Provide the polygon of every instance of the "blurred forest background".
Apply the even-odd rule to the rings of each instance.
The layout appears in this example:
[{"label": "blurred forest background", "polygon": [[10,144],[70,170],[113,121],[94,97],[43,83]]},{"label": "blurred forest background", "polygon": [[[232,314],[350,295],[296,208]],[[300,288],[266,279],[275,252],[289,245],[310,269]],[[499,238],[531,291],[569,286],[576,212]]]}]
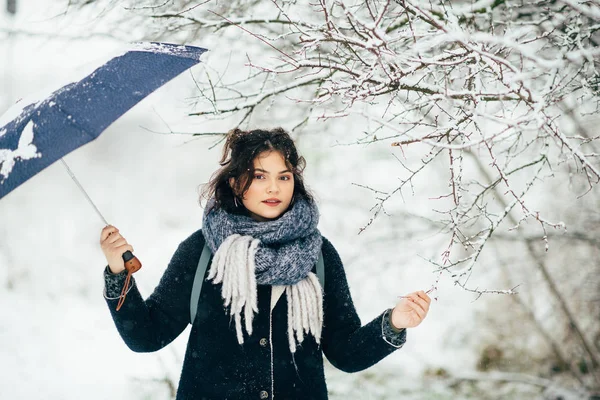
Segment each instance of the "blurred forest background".
[{"label": "blurred forest background", "polygon": [[[320,228],[342,255],[356,306],[364,324],[397,301],[395,297],[417,289],[432,289],[433,307],[425,323],[409,332],[406,346],[369,370],[349,376],[326,365],[331,399],[600,399],[600,191],[600,142],[598,106],[600,91],[600,2],[579,0],[491,0],[469,1],[391,0],[300,1],[66,0],[4,0],[0,21],[0,114],[27,94],[90,72],[104,57],[132,41],[159,41],[208,47],[202,63],[159,90],[109,128],[100,138],[66,158],[109,221],[121,229],[146,267],[135,276],[144,295],[150,295],[176,246],[202,224],[197,190],[216,170],[224,134],[231,128],[283,127],[292,133],[307,161],[306,181],[318,200],[322,216]],[[166,350],[153,354],[132,354],[119,339],[102,297],[103,258],[97,242],[102,225],[60,165],[53,165],[2,200],[0,219],[0,394],[13,399],[28,399],[42,392],[51,399],[170,399],[175,393],[188,331]]]}]

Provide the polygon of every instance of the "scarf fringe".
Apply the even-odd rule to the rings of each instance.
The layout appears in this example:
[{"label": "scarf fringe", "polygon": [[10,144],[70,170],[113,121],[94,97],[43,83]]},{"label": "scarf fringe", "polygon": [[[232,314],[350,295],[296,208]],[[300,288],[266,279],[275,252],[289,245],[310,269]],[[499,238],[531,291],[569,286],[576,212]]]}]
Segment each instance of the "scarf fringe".
[{"label": "scarf fringe", "polygon": [[[253,329],[252,325],[254,314],[258,313],[257,298],[257,290],[255,256],[261,241],[252,237],[233,234],[226,238],[215,253],[207,280],[212,280],[214,284],[223,283],[221,292],[225,307],[229,307],[229,313],[234,319],[237,339],[239,344],[243,344],[244,340],[241,317],[243,311],[244,317],[244,327],[248,335],[252,334]],[[322,289],[317,276],[310,271],[306,278],[293,285],[286,285],[286,289],[288,328],[288,340],[291,353],[295,353],[297,346],[304,341],[304,334],[312,334],[318,344],[320,343],[323,321],[323,308]]]}]

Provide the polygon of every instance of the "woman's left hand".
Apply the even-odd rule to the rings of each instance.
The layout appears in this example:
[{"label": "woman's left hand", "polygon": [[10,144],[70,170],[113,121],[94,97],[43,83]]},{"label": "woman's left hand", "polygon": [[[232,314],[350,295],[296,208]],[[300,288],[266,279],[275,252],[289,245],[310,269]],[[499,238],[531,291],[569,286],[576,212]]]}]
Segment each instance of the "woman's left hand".
[{"label": "woman's left hand", "polygon": [[431,300],[429,296],[423,291],[417,291],[402,297],[392,312],[392,322],[393,326],[399,329],[416,327],[421,323],[428,313]]}]

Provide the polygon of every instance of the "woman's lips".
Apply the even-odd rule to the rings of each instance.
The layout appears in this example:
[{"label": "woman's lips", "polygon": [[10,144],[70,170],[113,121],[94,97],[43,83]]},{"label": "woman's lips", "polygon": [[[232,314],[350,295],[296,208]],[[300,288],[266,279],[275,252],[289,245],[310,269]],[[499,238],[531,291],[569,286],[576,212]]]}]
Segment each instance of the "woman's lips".
[{"label": "woman's lips", "polygon": [[273,207],[277,206],[282,202],[280,201],[264,201],[262,202],[268,206]]}]

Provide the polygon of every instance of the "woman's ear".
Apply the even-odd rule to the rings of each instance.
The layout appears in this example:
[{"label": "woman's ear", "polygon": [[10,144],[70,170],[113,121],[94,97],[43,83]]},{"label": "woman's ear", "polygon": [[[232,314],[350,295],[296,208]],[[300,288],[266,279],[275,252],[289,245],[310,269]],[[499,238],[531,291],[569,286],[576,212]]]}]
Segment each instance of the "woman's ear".
[{"label": "woman's ear", "polygon": [[229,179],[229,185],[232,189],[235,183],[235,178],[231,177]]}]

